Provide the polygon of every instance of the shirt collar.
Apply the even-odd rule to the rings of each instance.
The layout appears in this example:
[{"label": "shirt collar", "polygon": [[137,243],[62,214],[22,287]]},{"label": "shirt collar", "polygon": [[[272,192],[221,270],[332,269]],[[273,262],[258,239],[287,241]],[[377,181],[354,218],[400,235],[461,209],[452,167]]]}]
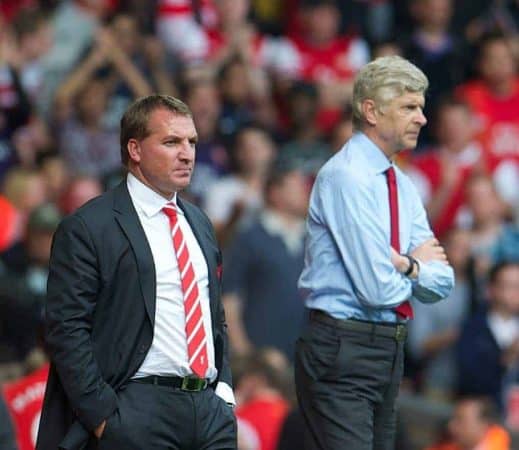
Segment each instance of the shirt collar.
[{"label": "shirt collar", "polygon": [[276,212],[270,209],[266,209],[261,213],[260,220],[263,226],[268,233],[275,236],[278,236],[282,239],[289,251],[295,254],[302,250],[302,248],[304,241],[303,239],[305,227],[305,223],[303,219],[298,223],[294,224],[294,226],[289,228],[284,224],[282,220]]},{"label": "shirt collar", "polygon": [[[127,181],[127,185],[132,199],[135,203],[144,213],[147,217],[151,217],[162,211],[163,207],[170,203],[177,205],[177,192],[173,196],[169,201],[154,191],[137,178],[132,174],[128,172]],[[182,210],[177,207],[177,213],[183,214]]]},{"label": "shirt collar", "polygon": [[371,140],[363,132],[356,132],[351,139],[353,144],[361,149],[362,153],[366,160],[371,171],[375,174],[383,173],[393,165],[391,161],[375,143]]}]

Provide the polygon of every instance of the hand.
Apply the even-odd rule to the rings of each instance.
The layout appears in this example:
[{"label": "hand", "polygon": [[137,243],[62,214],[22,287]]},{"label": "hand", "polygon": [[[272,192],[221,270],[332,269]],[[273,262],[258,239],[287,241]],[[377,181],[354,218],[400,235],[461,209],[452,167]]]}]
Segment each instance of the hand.
[{"label": "hand", "polygon": [[447,265],[449,264],[444,248],[440,246],[439,241],[435,238],[431,238],[426,241],[412,251],[410,255],[419,261],[425,263],[432,261],[439,261]]},{"label": "hand", "polygon": [[400,273],[406,273],[409,268],[409,262],[408,258],[405,257],[400,254],[392,247],[390,248],[391,252],[391,261],[396,270]]},{"label": "hand", "polygon": [[101,439],[102,435],[103,435],[106,424],[106,420],[104,420],[99,426],[94,429],[94,435],[95,435],[97,439]]},{"label": "hand", "polygon": [[101,53],[105,58],[107,60],[112,60],[115,53],[120,52],[121,50],[114,35],[112,30],[108,27],[101,27],[97,29],[95,37],[96,44],[95,49]]},{"label": "hand", "polygon": [[143,44],[144,55],[150,67],[160,67],[164,64],[165,56],[165,51],[163,46],[161,42],[157,38],[153,37],[145,37]]}]

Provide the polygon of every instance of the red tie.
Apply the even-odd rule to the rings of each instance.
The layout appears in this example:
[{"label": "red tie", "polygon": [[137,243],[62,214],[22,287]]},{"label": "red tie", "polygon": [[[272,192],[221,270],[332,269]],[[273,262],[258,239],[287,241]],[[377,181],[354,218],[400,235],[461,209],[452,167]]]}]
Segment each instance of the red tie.
[{"label": "red tie", "polygon": [[[398,252],[400,252],[399,227],[398,206],[398,196],[395,169],[391,166],[386,172],[388,186],[391,227],[391,246]],[[413,311],[412,306],[409,301],[405,301],[394,309],[395,311],[400,317],[412,319],[413,317]]]},{"label": "red tie", "polygon": [[185,326],[189,364],[194,374],[201,378],[205,378],[208,365],[206,338],[199,296],[199,292],[194,270],[190,258],[188,249],[182,232],[178,222],[176,204],[169,203],[163,208],[163,212],[169,217],[170,226],[174,248],[177,259],[184,299],[184,308],[186,320]]}]

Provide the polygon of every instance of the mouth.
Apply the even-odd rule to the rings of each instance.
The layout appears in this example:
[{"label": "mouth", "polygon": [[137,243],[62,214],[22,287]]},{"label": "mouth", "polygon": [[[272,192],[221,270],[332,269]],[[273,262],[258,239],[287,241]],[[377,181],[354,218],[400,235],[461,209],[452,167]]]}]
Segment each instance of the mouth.
[{"label": "mouth", "polygon": [[191,168],[183,168],[181,169],[175,169],[174,172],[177,173],[185,174],[189,174],[193,171],[192,170]]}]

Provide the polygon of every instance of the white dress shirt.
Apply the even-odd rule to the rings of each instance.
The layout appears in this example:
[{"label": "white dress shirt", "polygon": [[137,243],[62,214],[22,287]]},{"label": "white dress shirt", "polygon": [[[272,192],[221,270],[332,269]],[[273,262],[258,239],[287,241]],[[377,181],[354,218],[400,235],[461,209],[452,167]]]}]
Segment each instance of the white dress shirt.
[{"label": "white dress shirt", "polygon": [[[172,241],[169,219],[161,209],[169,202],[176,204],[176,193],[170,201],[156,193],[131,174],[128,174],[127,181],[128,190],[144,231],[153,256],[156,275],[156,303],[154,333],[151,346],[141,366],[133,377],[138,378],[152,375],[185,377],[193,374],[188,362],[185,316],[179,269]],[[202,251],[182,210],[177,208],[179,225],[184,236],[197,281],[206,337],[208,364],[206,377],[211,383],[218,377],[215,363],[209,294],[208,268]],[[225,383],[219,382],[215,392],[228,403],[235,403],[232,389]]]}]

